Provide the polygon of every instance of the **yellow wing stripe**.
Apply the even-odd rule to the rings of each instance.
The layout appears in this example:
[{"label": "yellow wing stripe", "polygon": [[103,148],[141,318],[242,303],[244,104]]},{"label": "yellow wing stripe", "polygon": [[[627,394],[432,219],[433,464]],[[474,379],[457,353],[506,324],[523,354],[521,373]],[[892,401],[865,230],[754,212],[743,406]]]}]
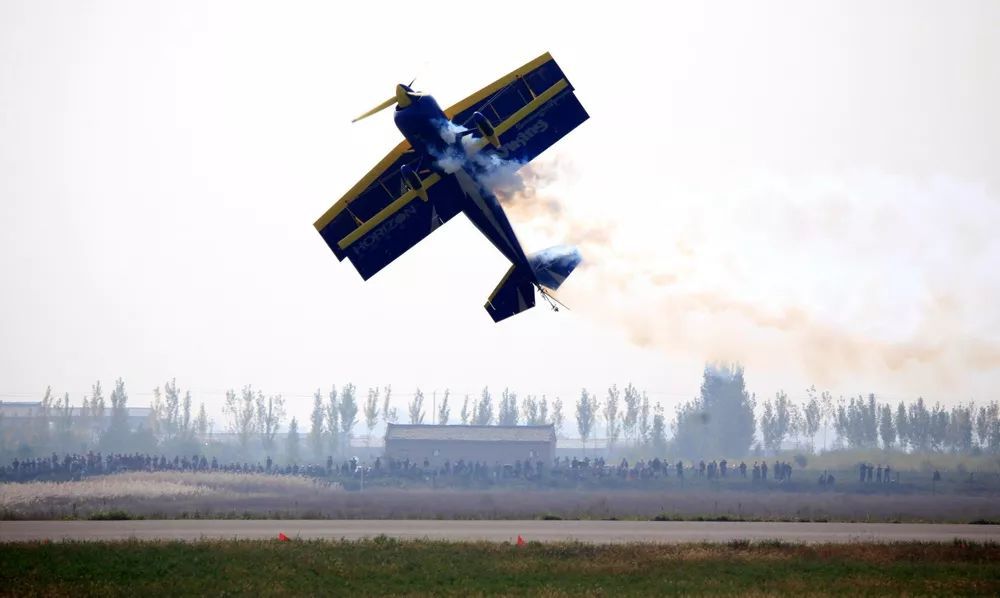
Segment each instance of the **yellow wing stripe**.
[{"label": "yellow wing stripe", "polygon": [[404,140],[399,144],[360,180],[339,200],[320,217],[314,224],[317,231],[321,231],[352,201],[365,189],[377,180],[380,174],[401,156],[410,149],[409,143]]},{"label": "yellow wing stripe", "polygon": [[[494,128],[497,137],[505,133],[560,92],[569,86],[567,79],[561,79],[528,103]],[[470,148],[472,155],[481,150],[490,143],[488,139],[480,138]]]},{"label": "yellow wing stripe", "polygon": [[[378,176],[391,164],[411,148],[409,144],[405,139],[387,155],[332,206],[314,223],[314,227],[319,231],[323,229],[362,191],[377,180]],[[446,116],[450,119],[455,115],[484,100],[501,89],[553,59],[550,53],[546,52],[491,84],[445,110]]]},{"label": "yellow wing stripe", "polygon": [[[398,211],[419,195],[412,190],[405,193],[337,243],[342,250],[346,248]],[[499,136],[509,130],[568,86],[567,79],[561,79],[535,98],[504,121],[495,127],[496,136]],[[490,143],[485,139],[479,139],[467,149],[470,155],[476,154]],[[424,190],[440,180],[439,174],[435,173],[423,181]],[[316,226],[319,231],[323,227]]]},{"label": "yellow wing stripe", "polygon": [[[418,192],[409,190],[337,243],[341,249],[345,249],[360,238],[380,224],[415,198],[419,197]],[[427,179],[423,179],[421,188],[425,191],[441,179],[437,173],[432,173]]]},{"label": "yellow wing stripe", "polygon": [[486,99],[501,89],[507,86],[553,59],[550,53],[547,52],[542,55],[529,62],[521,67],[502,77],[493,83],[482,89],[445,110],[445,115],[450,119],[465,110]]},{"label": "yellow wing stripe", "polygon": [[498,293],[501,289],[506,283],[517,266],[511,265],[507,272],[497,285],[493,291],[490,295],[484,307],[488,307],[492,305],[492,302]]}]

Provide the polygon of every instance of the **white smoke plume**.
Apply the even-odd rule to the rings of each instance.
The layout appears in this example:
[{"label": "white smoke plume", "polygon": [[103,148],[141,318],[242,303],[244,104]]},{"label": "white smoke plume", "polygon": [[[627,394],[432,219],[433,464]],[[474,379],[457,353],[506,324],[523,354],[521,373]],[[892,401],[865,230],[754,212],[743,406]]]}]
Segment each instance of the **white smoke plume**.
[{"label": "white smoke plume", "polygon": [[[518,170],[524,165],[518,162],[504,159],[491,152],[475,152],[473,146],[481,139],[475,135],[466,135],[461,138],[463,151],[450,151],[442,156],[437,156],[437,163],[446,173],[453,173],[470,163],[475,164],[478,183],[495,192],[512,193],[522,190],[523,186]],[[468,130],[449,121],[441,121],[440,132],[443,140],[450,145],[454,145],[459,136]]]},{"label": "white smoke plume", "polygon": [[572,186],[576,177],[570,164],[552,161],[535,161],[521,170],[521,187],[497,193],[526,246],[568,242],[579,246],[585,261],[559,293],[574,311],[622,329],[637,344],[704,360],[740,361],[746,365],[799,371],[814,384],[848,387],[862,380],[876,380],[910,392],[973,393],[993,386],[969,382],[1000,375],[1000,273],[1000,243],[993,227],[1000,221],[1000,204],[981,188],[944,178],[915,182],[888,175],[857,174],[838,179],[756,180],[742,188],[704,190],[667,188],[639,203],[610,198],[600,202]]}]

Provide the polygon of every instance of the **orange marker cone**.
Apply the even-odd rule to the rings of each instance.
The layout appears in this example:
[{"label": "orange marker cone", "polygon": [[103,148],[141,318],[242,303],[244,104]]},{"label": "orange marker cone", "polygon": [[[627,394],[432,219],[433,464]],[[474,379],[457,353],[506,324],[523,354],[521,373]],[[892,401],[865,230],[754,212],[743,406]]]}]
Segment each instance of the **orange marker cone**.
[{"label": "orange marker cone", "polygon": [[517,537],[517,543],[516,541],[517,546],[522,546],[526,543],[520,534]]},{"label": "orange marker cone", "polygon": [[278,540],[281,542],[286,542],[291,541],[289,537],[283,533],[279,533],[278,536]]}]

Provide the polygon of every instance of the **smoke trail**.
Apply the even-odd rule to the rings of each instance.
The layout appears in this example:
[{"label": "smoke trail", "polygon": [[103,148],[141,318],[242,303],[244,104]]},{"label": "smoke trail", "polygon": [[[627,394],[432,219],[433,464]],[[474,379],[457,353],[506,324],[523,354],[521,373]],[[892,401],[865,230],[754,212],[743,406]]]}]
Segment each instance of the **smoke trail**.
[{"label": "smoke trail", "polygon": [[[473,145],[479,141],[479,137],[467,134],[468,130],[447,120],[441,122],[439,130],[442,138],[450,148],[442,155],[435,156],[438,166],[447,173],[453,173],[464,167],[484,188],[499,192],[515,193],[523,189],[522,180],[518,173],[523,164],[515,161],[503,159],[491,152],[474,151]],[[461,149],[458,149],[456,142],[461,135]]]},{"label": "smoke trail", "polygon": [[586,215],[583,205],[601,204],[562,184],[574,178],[571,165],[558,161],[533,163],[521,170],[521,187],[497,193],[526,245],[567,241],[579,245],[585,261],[560,294],[573,310],[617,327],[639,345],[704,359],[801,370],[818,384],[846,384],[864,375],[893,380],[914,390],[957,390],[970,371],[994,375],[1000,366],[1000,313],[990,298],[1000,296],[1000,279],[995,271],[1000,251],[991,223],[1000,222],[1000,205],[980,189],[943,178],[917,184],[887,175],[854,175],[842,180],[758,181],[745,190],[706,192],[667,190],[663,195],[678,206],[667,219],[653,207],[615,205],[615,213],[633,215],[610,223],[606,214]]}]

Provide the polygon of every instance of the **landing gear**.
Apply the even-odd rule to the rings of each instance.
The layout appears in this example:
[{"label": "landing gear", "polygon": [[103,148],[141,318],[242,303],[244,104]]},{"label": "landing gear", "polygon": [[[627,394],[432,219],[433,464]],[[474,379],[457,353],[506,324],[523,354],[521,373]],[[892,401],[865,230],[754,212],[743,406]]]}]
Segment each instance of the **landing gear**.
[{"label": "landing gear", "polygon": [[548,292],[545,288],[540,285],[536,284],[535,286],[545,300],[550,306],[552,310],[556,312],[560,311],[560,306],[568,310],[566,306]]}]

